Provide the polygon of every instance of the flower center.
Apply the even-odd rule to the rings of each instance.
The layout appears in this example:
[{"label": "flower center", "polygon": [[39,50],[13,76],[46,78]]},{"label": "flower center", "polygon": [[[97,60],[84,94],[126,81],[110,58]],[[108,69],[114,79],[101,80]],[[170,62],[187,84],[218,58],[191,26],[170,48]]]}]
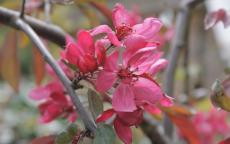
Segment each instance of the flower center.
[{"label": "flower center", "polygon": [[131,34],[132,32],[132,28],[131,27],[126,25],[121,25],[123,26],[118,26],[116,29],[116,36],[117,36],[119,40],[121,40],[125,37]]},{"label": "flower center", "polygon": [[122,69],[118,72],[118,76],[123,82],[128,83],[129,83],[129,84],[137,80],[138,79],[137,74],[136,76],[133,72],[135,71],[130,71],[130,69],[128,68],[124,68],[126,69]]}]

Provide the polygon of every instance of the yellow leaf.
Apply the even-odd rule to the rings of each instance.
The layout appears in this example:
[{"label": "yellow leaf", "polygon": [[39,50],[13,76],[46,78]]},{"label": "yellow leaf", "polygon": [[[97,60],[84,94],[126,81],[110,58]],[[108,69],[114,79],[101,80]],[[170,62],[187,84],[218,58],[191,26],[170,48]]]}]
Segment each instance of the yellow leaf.
[{"label": "yellow leaf", "polygon": [[213,85],[212,88],[212,92],[210,97],[213,104],[215,106],[227,111],[230,112],[230,98],[227,94],[226,92],[230,88],[223,85],[225,83],[221,83],[221,81],[220,80],[216,80]]},{"label": "yellow leaf", "polygon": [[45,75],[45,63],[42,56],[39,51],[38,51],[36,47],[34,47],[32,48],[33,58],[33,68],[35,77],[35,81],[37,85],[40,85]]}]

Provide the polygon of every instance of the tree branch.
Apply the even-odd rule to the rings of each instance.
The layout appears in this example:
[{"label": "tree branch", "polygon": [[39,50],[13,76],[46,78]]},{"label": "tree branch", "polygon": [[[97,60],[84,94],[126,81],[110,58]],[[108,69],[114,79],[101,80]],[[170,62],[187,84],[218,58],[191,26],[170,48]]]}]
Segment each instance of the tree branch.
[{"label": "tree branch", "polygon": [[22,0],[22,4],[21,9],[20,18],[24,18],[25,8],[26,0]]},{"label": "tree branch", "polygon": [[[63,48],[64,48],[65,44],[65,38],[67,34],[59,27],[55,25],[51,24],[47,24],[47,23],[29,16],[24,16],[24,21],[30,25],[34,30],[37,34],[46,39],[55,43]],[[0,23],[2,23],[5,25],[10,26],[13,28],[17,29],[19,28],[15,23],[15,18],[19,16],[20,14],[20,13],[6,8],[0,7]]]},{"label": "tree branch", "polygon": [[21,30],[25,32],[31,40],[36,46],[42,55],[44,59],[52,68],[59,78],[66,89],[71,98],[72,101],[78,112],[87,130],[89,130],[94,133],[95,133],[96,129],[96,125],[92,119],[91,119],[81,103],[79,99],[71,85],[72,85],[71,81],[70,81],[62,70],[56,62],[55,60],[49,52],[48,50],[41,40],[35,32],[26,22],[19,18],[15,18],[14,21],[15,25]]},{"label": "tree branch", "polygon": [[[172,44],[170,50],[168,59],[169,63],[168,68],[167,66],[164,84],[165,86],[165,90],[168,95],[173,96],[174,85],[175,75],[175,71],[177,66],[179,55],[182,49],[185,48],[185,49],[188,48],[188,40],[190,24],[191,17],[191,13],[193,9],[194,8],[199,4],[205,1],[203,0],[189,0],[185,1],[182,1],[181,7],[177,16],[176,25],[176,30],[174,39],[172,40]],[[170,137],[171,139],[173,132],[173,128],[172,124],[168,118],[167,117],[165,118],[164,127],[166,135]]]}]

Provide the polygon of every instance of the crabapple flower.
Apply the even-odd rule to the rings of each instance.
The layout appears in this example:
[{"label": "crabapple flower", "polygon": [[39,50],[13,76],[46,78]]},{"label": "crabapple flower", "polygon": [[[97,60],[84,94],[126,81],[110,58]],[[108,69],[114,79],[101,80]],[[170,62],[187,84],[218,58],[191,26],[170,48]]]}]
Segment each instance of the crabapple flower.
[{"label": "crabapple flower", "polygon": [[78,68],[80,72],[84,73],[91,72],[95,71],[103,62],[105,55],[105,49],[102,41],[98,41],[94,44],[93,38],[90,34],[90,33],[84,30],[80,30],[77,35],[77,39],[78,39],[77,43],[76,43],[68,37],[67,38],[67,44],[66,48],[61,54],[62,59],[75,66]]},{"label": "crabapple flower", "polygon": [[118,63],[119,53],[118,51],[114,51],[111,55],[107,57],[102,71],[98,75],[96,82],[96,89],[100,92],[104,92],[111,88],[113,85],[117,85],[113,94],[112,99],[112,106],[115,111],[126,112],[132,112],[138,109],[136,108],[142,105],[145,109],[147,107],[153,109],[158,108],[154,105],[161,101],[170,100],[163,92],[158,84],[151,78],[147,75],[155,74],[161,69],[167,65],[167,61],[160,58],[162,53],[158,51],[156,47],[145,47],[147,43],[141,36],[137,35],[134,37],[128,37],[126,42],[123,44],[127,47],[122,54],[122,63]]},{"label": "crabapple flower", "polygon": [[115,33],[109,26],[105,25],[101,25],[91,30],[91,34],[94,36],[102,33],[106,33],[109,39],[113,45],[118,46],[122,44],[118,41],[123,41],[126,37],[134,34],[138,35],[143,36],[145,40],[151,42],[155,42],[154,39],[155,36],[159,31],[162,25],[161,21],[159,19],[151,17],[147,18],[142,22],[144,23],[138,23],[137,16],[136,16],[132,13],[126,10],[124,6],[123,5],[118,3],[113,10],[112,15],[113,24],[115,28]]},{"label": "crabapple flower", "polygon": [[52,81],[50,82],[44,86],[40,86],[35,88],[31,90],[29,94],[30,98],[31,98],[37,101],[41,101],[41,103],[39,105],[39,110],[41,114],[40,122],[45,123],[51,122],[52,121],[58,117],[61,116],[68,117],[68,118],[70,122],[74,122],[76,120],[77,116],[77,115],[73,106],[68,96],[66,95],[65,94],[64,88],[59,81]]},{"label": "crabapple flower", "polygon": [[[66,93],[64,88],[60,81],[58,80],[56,75],[52,69],[47,64],[46,69],[49,75],[50,75],[55,79],[43,86],[38,86],[34,88],[30,91],[29,96],[33,100],[41,102],[38,107],[41,114],[40,121],[40,122],[45,123],[51,122],[55,119],[60,116],[67,117],[70,122],[74,122],[76,120],[77,116],[75,109],[73,105],[70,100],[69,96],[64,93]],[[58,63],[67,76],[71,79],[73,79],[73,73],[62,61],[58,61]]]},{"label": "crabapple flower", "polygon": [[139,108],[138,109],[132,112],[118,112],[113,109],[110,109],[104,112],[98,117],[96,121],[97,123],[106,121],[114,116],[115,116],[115,120],[114,118],[113,123],[115,130],[115,131],[121,140],[126,144],[131,144],[132,140],[132,132],[130,127],[133,126],[137,126],[142,122],[143,114],[143,110]]},{"label": "crabapple flower", "polygon": [[200,137],[202,141],[202,144],[206,144],[207,143],[212,144],[216,143],[214,141],[217,135],[227,136],[229,134],[230,130],[230,126],[227,121],[227,119],[228,113],[224,111],[218,111],[214,109],[213,108],[210,112],[206,113],[198,112],[192,120],[192,123],[193,121],[195,127],[199,133]]}]

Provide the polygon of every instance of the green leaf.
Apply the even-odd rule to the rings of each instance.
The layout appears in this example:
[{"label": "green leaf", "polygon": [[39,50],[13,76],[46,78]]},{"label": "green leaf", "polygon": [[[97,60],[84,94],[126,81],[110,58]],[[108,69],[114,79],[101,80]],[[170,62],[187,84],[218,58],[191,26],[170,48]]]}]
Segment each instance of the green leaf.
[{"label": "green leaf", "polygon": [[77,133],[77,129],[78,131],[77,126],[77,125],[72,123],[72,125],[71,123],[67,129],[68,134],[71,136],[72,139]]},{"label": "green leaf", "polygon": [[63,132],[59,134],[58,134],[55,140],[55,144],[69,144],[72,140],[70,136],[67,132]]},{"label": "green leaf", "polygon": [[108,125],[104,124],[100,124],[102,125],[99,125],[96,131],[95,137],[93,141],[93,144],[113,144],[115,140],[115,134],[112,127]]},{"label": "green leaf", "polygon": [[55,144],[69,144],[73,141],[72,140],[77,133],[77,125],[75,124],[70,124],[66,129],[66,130],[57,135],[55,140]]},{"label": "green leaf", "polygon": [[94,91],[90,89],[88,91],[88,96],[89,108],[95,120],[103,111],[103,102],[99,95]]}]

